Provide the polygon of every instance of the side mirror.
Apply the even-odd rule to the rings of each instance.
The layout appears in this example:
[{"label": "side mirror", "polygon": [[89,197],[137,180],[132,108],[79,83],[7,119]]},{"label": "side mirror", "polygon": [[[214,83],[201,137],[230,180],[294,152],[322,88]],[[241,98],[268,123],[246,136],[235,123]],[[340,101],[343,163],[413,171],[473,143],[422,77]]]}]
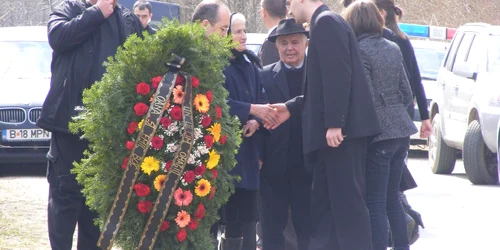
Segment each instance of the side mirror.
[{"label": "side mirror", "polygon": [[477,65],[473,66],[471,65],[465,64],[458,67],[457,67],[453,69],[453,73],[459,76],[474,80],[474,82],[477,78],[478,73],[477,70]]}]

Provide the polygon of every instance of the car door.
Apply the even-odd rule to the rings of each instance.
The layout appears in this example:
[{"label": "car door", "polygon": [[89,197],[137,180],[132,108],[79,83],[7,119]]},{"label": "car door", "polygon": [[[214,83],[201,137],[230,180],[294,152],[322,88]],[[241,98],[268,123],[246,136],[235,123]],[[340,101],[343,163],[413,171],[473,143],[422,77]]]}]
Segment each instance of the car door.
[{"label": "car door", "polygon": [[[450,136],[456,141],[460,148],[463,144],[463,140],[468,126],[468,116],[473,90],[476,75],[477,75],[478,63],[477,55],[480,53],[478,46],[480,45],[480,38],[478,34],[471,32],[465,33],[457,53],[454,65],[452,70],[454,77],[454,81],[452,85],[451,101],[450,105],[450,118],[451,132]],[[471,49],[473,44],[475,45],[474,50]],[[475,72],[476,74],[468,74],[471,72]]]},{"label": "car door", "polygon": [[458,49],[464,36],[463,32],[457,32],[451,46],[442,68],[441,72],[439,73],[438,82],[437,86],[441,94],[439,97],[440,101],[439,106],[442,122],[442,131],[443,137],[447,140],[448,131],[451,131],[452,129],[450,118],[451,118],[451,100],[450,96],[454,94],[453,84],[456,80],[455,81],[455,76],[452,72],[453,67]]}]

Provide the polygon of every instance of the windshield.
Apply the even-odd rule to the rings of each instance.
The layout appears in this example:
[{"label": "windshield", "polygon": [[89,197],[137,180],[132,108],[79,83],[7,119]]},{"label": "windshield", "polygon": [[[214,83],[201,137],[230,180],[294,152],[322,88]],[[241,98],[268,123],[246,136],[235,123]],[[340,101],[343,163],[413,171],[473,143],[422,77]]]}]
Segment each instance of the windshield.
[{"label": "windshield", "polygon": [[445,50],[432,49],[428,48],[415,48],[415,53],[420,72],[423,79],[432,80],[437,80],[437,77],[440,66],[446,52]]},{"label": "windshield", "polygon": [[489,42],[488,57],[488,71],[491,72],[495,72],[500,73],[500,36],[490,36]]},{"label": "windshield", "polygon": [[3,42],[0,41],[0,54],[2,57],[0,60],[0,78],[20,79],[43,78],[50,78],[51,74],[50,70],[51,56],[52,51],[47,42],[13,42],[15,41]]},{"label": "windshield", "polygon": [[246,44],[248,50],[250,50],[256,54],[257,56],[261,45],[259,44]]}]

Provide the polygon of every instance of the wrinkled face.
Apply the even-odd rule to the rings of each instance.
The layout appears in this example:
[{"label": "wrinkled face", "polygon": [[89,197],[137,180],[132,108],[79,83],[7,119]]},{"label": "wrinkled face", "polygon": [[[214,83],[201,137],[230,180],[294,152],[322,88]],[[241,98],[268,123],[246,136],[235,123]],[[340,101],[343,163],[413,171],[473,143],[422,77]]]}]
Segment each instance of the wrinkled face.
[{"label": "wrinkled face", "polygon": [[238,44],[236,48],[235,49],[239,51],[243,51],[246,50],[246,43],[247,39],[246,32],[246,26],[244,21],[240,20],[235,20],[232,25],[231,29],[233,41],[237,43]]},{"label": "wrinkled face", "polygon": [[276,45],[279,53],[280,59],[282,61],[286,64],[296,67],[302,63],[304,59],[307,46],[307,37],[303,34],[293,34],[289,35],[279,36],[276,41]]},{"label": "wrinkled face", "polygon": [[141,10],[138,8],[137,7],[134,11],[134,13],[140,20],[143,27],[146,28],[150,21],[151,21],[152,15],[147,8]]},{"label": "wrinkled face", "polygon": [[207,21],[209,20],[206,20],[202,21],[207,23],[206,35],[208,36],[212,34],[218,34],[223,37],[227,36],[227,32],[230,24],[230,13],[229,9],[222,7],[220,9],[219,7],[219,12],[218,21],[214,23]]},{"label": "wrinkled face", "polygon": [[304,12],[304,8],[303,3],[300,2],[300,0],[287,0],[287,7],[289,11],[289,16],[295,18],[296,22],[300,24],[301,24],[308,21],[307,20],[304,16],[305,16]]}]

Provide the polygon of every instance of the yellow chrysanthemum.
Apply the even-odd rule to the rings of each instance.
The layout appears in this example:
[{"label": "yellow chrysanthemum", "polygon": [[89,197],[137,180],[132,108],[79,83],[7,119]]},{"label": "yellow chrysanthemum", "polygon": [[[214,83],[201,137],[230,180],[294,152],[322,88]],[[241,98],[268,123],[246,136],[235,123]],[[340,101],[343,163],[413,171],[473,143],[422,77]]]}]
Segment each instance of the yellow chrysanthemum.
[{"label": "yellow chrysanthemum", "polygon": [[154,182],[154,186],[157,191],[160,191],[164,182],[165,181],[167,176],[163,174],[162,175],[158,175],[155,179]]},{"label": "yellow chrysanthemum", "polygon": [[205,179],[200,179],[197,183],[196,187],[195,188],[195,194],[200,197],[203,197],[209,194],[211,190],[211,185],[209,181]]},{"label": "yellow chrysanthemum", "polygon": [[144,123],[144,119],[142,119],[138,124],[138,130],[142,129]]},{"label": "yellow chrysanthemum", "polygon": [[144,159],[141,165],[141,168],[143,172],[149,175],[154,171],[158,171],[160,166],[160,161],[151,156],[149,156]]},{"label": "yellow chrysanthemum", "polygon": [[221,129],[222,131],[221,124],[219,123],[214,123],[211,127],[207,129],[212,135],[214,138],[214,142],[219,142],[221,135]]},{"label": "yellow chrysanthemum", "polygon": [[207,169],[211,169],[215,168],[218,164],[220,159],[220,154],[218,154],[215,150],[211,150],[209,153],[209,160],[207,162],[207,166],[206,164]]},{"label": "yellow chrysanthemum", "polygon": [[194,100],[194,104],[197,111],[201,113],[205,113],[209,111],[210,104],[208,99],[205,95],[201,94],[197,94]]}]

